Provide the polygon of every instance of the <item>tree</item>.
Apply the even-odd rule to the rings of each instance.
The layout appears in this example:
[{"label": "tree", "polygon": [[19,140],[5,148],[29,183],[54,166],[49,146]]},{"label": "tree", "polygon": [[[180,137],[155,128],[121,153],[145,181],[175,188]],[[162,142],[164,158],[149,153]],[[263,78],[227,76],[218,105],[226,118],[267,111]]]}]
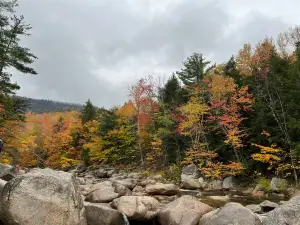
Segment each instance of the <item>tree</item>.
[{"label": "tree", "polygon": [[0,87],[2,94],[13,94],[15,90],[19,90],[19,85],[11,83],[10,79],[11,75],[6,69],[13,68],[22,73],[33,74],[37,74],[35,70],[28,66],[28,65],[32,64],[36,56],[33,55],[29,49],[20,45],[20,38],[23,36],[27,36],[29,35],[28,31],[31,29],[30,25],[26,24],[23,16],[17,17],[19,16],[13,15],[11,16],[14,12],[15,7],[17,6],[16,1],[1,1],[0,8],[0,46]]},{"label": "tree", "polygon": [[82,123],[84,124],[92,120],[96,119],[97,114],[96,109],[93,105],[91,101],[89,100],[88,100],[85,105],[82,111],[81,116]]},{"label": "tree", "polygon": [[184,67],[180,70],[182,71],[177,71],[176,73],[181,81],[191,90],[195,87],[199,86],[201,82],[204,77],[213,67],[208,67],[210,63],[210,61],[206,61],[202,54],[197,53],[193,53],[190,57],[188,57],[186,61],[182,62]]},{"label": "tree", "polygon": [[131,98],[130,103],[134,106],[135,112],[135,114],[137,118],[136,122],[138,141],[138,146],[140,153],[140,157],[141,163],[143,166],[144,162],[144,156],[142,148],[143,141],[145,141],[146,129],[147,126],[151,120],[154,112],[157,108],[156,104],[154,100],[155,95],[154,90],[154,85],[152,77],[151,76],[147,78],[140,79],[137,84],[133,85],[130,90],[130,94]]},{"label": "tree", "polygon": [[186,102],[187,102],[187,100],[185,96],[187,96],[186,90],[182,88],[178,79],[175,75],[174,72],[170,78],[169,78],[164,86],[165,87],[160,88],[158,98],[160,102],[164,103],[165,106],[174,110],[176,108],[180,105]]},{"label": "tree", "polygon": [[246,119],[243,115],[243,112],[251,111],[252,99],[252,95],[248,93],[248,87],[246,86],[239,88],[236,85],[233,79],[231,78],[218,75],[214,75],[211,77],[210,90],[211,95],[210,106],[210,120],[215,121],[218,125],[220,127],[221,131],[226,137],[224,142],[232,147],[238,162],[241,163],[241,157],[239,151],[239,149],[243,146],[242,142],[242,138],[245,137],[246,133],[242,126],[242,122]]},{"label": "tree", "polygon": [[245,44],[241,50],[240,50],[236,59],[236,64],[241,76],[247,77],[252,75],[252,54],[251,45],[249,44]]}]

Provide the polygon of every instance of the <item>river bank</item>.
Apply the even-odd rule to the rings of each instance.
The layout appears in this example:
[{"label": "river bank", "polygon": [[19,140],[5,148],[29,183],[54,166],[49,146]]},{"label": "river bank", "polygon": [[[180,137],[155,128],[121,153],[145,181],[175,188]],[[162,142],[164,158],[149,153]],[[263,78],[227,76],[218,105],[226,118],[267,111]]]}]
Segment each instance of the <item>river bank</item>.
[{"label": "river bank", "polygon": [[[278,191],[259,196],[254,194],[258,188],[239,188],[233,177],[221,181],[205,181],[200,178],[195,178],[199,175],[194,166],[184,169],[181,175],[181,184],[177,185],[159,175],[146,176],[139,173],[130,173],[112,168],[99,168],[91,171],[83,166],[68,172],[56,171],[49,169],[32,169],[26,172],[22,171],[18,175],[11,173],[10,167],[1,166],[1,177],[8,181],[1,180],[1,191],[2,195],[1,206],[1,219],[4,225],[56,224],[73,225],[104,225],[127,224],[186,225],[218,225],[220,220],[225,224],[232,224],[232,220],[237,224],[262,224],[268,225],[285,223],[269,223],[269,219],[283,221],[284,214],[279,213],[283,210],[288,210],[294,215],[288,220],[293,221],[300,220],[300,197],[295,197],[290,200],[288,196],[283,194]],[[271,213],[278,210],[277,217]]]}]

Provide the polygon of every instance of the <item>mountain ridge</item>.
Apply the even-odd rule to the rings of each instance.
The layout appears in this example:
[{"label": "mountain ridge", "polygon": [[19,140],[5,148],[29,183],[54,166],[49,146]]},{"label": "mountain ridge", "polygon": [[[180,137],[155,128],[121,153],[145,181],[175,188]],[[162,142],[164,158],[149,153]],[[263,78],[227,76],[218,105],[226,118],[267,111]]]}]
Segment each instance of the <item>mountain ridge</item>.
[{"label": "mountain ridge", "polygon": [[36,99],[23,96],[14,96],[15,98],[20,99],[24,101],[26,106],[26,112],[39,113],[59,112],[77,111],[81,111],[83,108],[83,104],[72,103],[56,101],[44,99]]}]

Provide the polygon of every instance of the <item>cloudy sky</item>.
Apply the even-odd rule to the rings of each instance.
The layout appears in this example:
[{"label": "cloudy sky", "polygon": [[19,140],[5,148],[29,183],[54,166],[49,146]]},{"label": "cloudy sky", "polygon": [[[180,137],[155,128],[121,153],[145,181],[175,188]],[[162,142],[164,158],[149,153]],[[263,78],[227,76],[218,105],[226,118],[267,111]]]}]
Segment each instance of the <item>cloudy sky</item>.
[{"label": "cloudy sky", "polygon": [[179,69],[183,60],[193,52],[201,53],[214,62],[224,62],[246,42],[255,43],[267,35],[276,37],[278,33],[294,25],[300,24],[300,0],[290,0],[284,1],[274,0],[145,0],[20,0],[19,13],[24,15],[27,22],[32,25],[31,36],[21,41],[39,57],[33,66],[40,75],[34,76],[14,75],[13,80],[19,82],[21,89],[18,94],[24,96],[79,103],[84,103],[89,97],[95,105],[108,107],[121,104],[128,98],[128,87],[134,83],[140,78],[149,74],[156,76],[170,76],[171,72]]}]

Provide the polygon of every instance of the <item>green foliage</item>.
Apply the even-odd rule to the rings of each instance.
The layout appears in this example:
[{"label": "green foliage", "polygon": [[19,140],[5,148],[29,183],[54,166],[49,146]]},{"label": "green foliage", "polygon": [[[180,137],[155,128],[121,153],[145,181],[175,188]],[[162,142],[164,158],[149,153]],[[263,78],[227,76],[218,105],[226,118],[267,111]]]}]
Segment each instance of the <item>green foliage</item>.
[{"label": "green foliage", "polygon": [[90,121],[95,120],[97,115],[96,108],[95,108],[90,100],[88,100],[85,105],[82,111],[81,116],[82,123],[84,124]]},{"label": "green foliage", "polygon": [[163,177],[164,177],[169,180],[171,180],[176,183],[179,184],[181,180],[181,174],[182,170],[181,169],[178,165],[174,164],[173,164],[168,168],[170,169],[165,170],[164,173]]},{"label": "green foliage", "polygon": [[205,75],[207,74],[212,67],[207,66],[211,63],[205,59],[202,54],[197,53],[193,53],[184,63],[183,61],[183,65],[184,67],[180,70],[182,71],[177,71],[176,73],[181,81],[188,87],[191,89],[192,88],[200,84]]},{"label": "green foliage", "polygon": [[266,192],[270,192],[271,190],[271,181],[268,179],[264,177],[259,177],[257,180],[257,184],[262,187],[263,187]]},{"label": "green foliage", "polygon": [[89,154],[90,150],[88,149],[83,149],[82,152],[82,156],[81,156],[83,160],[84,165],[88,166],[89,164],[90,157]]},{"label": "green foliage", "polygon": [[174,109],[188,100],[187,97],[187,92],[182,88],[178,79],[175,75],[174,72],[170,78],[169,78],[164,86],[165,87],[163,87],[159,89],[159,93],[158,100],[164,104],[167,108]]}]

